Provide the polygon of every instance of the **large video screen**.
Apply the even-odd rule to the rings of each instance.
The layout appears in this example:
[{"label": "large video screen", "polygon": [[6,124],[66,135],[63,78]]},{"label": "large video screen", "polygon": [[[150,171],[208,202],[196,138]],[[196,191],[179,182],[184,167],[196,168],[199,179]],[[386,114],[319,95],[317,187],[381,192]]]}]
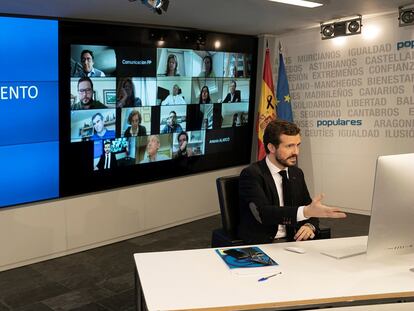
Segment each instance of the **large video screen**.
[{"label": "large video screen", "polygon": [[[180,40],[180,32],[170,33],[172,40],[163,42],[144,38],[151,38],[151,29],[136,27],[65,23],[61,22],[61,61],[68,65],[61,72],[61,115],[62,125],[61,142],[61,192],[63,196],[167,178],[248,163],[250,158],[254,101],[255,53],[257,45],[256,39],[242,36],[231,37],[231,44],[218,49],[206,43],[202,46]],[[221,35],[223,43],[231,36]]]},{"label": "large video screen", "polygon": [[0,114],[2,118],[0,129],[0,207],[54,198],[59,197],[59,129],[58,120],[59,116],[58,87],[58,22],[54,20],[8,17],[0,17]]}]

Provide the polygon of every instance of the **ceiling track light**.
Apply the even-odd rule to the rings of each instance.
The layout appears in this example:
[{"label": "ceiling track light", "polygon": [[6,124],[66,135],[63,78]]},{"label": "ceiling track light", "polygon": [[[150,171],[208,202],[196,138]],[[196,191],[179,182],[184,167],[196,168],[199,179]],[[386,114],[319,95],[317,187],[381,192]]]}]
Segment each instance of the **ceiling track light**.
[{"label": "ceiling track light", "polygon": [[411,7],[407,6],[403,6],[399,7],[399,18],[398,16],[399,23],[399,27],[414,25],[414,5],[411,5]]},{"label": "ceiling track light", "polygon": [[[160,15],[161,15],[163,11],[166,12],[168,8],[169,2],[169,0],[140,0],[142,4],[143,4],[153,11],[154,12]],[[135,2],[138,0],[127,0],[130,2]]]},{"label": "ceiling track light", "polygon": [[320,24],[321,29],[320,34],[321,32],[321,39],[323,40],[330,39],[341,36],[346,36],[360,34],[362,26],[362,16],[357,14],[357,17],[353,17],[348,19],[342,19],[334,21],[326,22]]}]

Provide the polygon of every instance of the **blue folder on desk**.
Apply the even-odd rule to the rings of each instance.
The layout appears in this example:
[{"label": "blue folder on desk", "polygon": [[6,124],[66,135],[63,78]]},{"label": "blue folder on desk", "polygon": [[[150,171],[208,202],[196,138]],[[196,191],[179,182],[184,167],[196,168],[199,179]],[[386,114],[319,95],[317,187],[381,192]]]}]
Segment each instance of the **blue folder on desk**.
[{"label": "blue folder on desk", "polygon": [[238,247],[240,248],[222,249],[216,249],[216,253],[220,256],[230,269],[243,268],[253,268],[262,267],[277,266],[278,264],[264,252],[258,247]]}]

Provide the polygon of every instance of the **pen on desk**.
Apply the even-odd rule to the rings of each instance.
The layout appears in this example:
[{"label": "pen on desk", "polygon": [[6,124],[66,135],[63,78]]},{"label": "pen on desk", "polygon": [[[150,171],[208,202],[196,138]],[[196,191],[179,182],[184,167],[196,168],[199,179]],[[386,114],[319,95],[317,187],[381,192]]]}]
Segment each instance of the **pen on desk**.
[{"label": "pen on desk", "polygon": [[282,274],[282,272],[278,272],[278,273],[270,275],[269,276],[260,278],[258,281],[259,282],[265,281],[272,277],[276,276],[280,274]]}]

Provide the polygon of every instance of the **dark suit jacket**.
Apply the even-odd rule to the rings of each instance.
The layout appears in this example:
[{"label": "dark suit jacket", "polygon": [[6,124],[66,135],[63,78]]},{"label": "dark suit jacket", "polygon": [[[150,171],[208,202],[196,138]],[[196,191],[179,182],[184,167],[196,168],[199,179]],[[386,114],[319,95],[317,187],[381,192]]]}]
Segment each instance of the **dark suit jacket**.
[{"label": "dark suit jacket", "polygon": [[[110,163],[110,168],[108,169],[113,169],[117,167],[117,160],[115,154],[111,152],[110,155],[111,158]],[[103,153],[100,158],[99,162],[98,162],[97,166],[99,170],[104,170],[105,160],[105,153]]]},{"label": "dark suit jacket", "polygon": [[[288,206],[280,207],[277,191],[275,184],[269,169],[264,159],[260,161],[252,164],[241,172],[239,183],[240,215],[240,224],[238,228],[239,237],[247,244],[252,244],[271,243],[275,237],[279,224],[286,225],[287,236],[288,240],[293,240],[294,234],[304,223],[308,222],[314,225],[318,232],[318,218],[311,218],[301,222],[297,222],[297,213],[298,207],[310,204],[312,201],[307,188],[302,170],[296,167],[289,167],[288,172],[293,206]],[[256,206],[261,222],[256,219],[250,208],[253,204]]]},{"label": "dark suit jacket", "polygon": [[228,93],[223,101],[223,103],[234,102],[240,102],[241,100],[241,95],[240,90],[236,90],[232,101],[231,100],[231,95],[232,94]]}]

